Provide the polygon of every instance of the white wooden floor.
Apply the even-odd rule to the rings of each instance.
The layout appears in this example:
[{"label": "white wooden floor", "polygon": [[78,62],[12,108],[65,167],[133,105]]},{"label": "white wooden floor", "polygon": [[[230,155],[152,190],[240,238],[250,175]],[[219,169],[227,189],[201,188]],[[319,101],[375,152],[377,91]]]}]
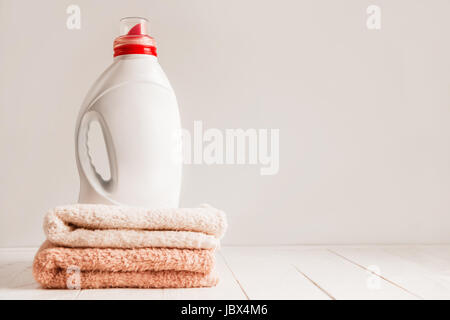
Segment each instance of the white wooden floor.
[{"label": "white wooden floor", "polygon": [[216,288],[191,289],[151,289],[53,290],[44,290],[34,281],[31,272],[32,260],[36,249],[0,249],[0,299],[450,299],[450,245],[437,246],[296,246],[274,247],[223,247],[218,256],[217,267],[221,277],[221,283]]}]

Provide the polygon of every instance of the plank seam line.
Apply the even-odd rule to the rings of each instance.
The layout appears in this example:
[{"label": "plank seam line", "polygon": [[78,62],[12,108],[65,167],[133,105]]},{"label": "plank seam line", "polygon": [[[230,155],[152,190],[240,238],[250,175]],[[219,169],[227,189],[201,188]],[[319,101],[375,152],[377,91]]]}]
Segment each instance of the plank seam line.
[{"label": "plank seam line", "polygon": [[73,299],[74,300],[78,300],[81,294],[82,290],[83,289],[78,289],[78,292],[77,293]]},{"label": "plank seam line", "polygon": [[380,278],[393,285],[410,294],[418,298],[423,300],[424,298],[410,291],[398,284],[388,279],[381,275],[376,273],[369,269],[363,266],[334,251],[330,249],[326,249],[330,252],[355,265],[367,271]]},{"label": "plank seam line", "polygon": [[323,288],[317,283],[314,281],[308,276],[300,270],[297,266],[293,265],[292,265],[296,270],[298,272],[304,277],[308,280],[315,286],[325,294],[332,300],[336,300],[336,298],[330,294],[330,293]]},{"label": "plank seam line", "polygon": [[228,268],[232,275],[234,279],[237,283],[244,294],[247,300],[250,300],[249,297],[243,287],[239,280],[237,278],[233,271],[230,267],[224,255],[219,250],[219,253],[224,261],[225,264],[227,268]]}]

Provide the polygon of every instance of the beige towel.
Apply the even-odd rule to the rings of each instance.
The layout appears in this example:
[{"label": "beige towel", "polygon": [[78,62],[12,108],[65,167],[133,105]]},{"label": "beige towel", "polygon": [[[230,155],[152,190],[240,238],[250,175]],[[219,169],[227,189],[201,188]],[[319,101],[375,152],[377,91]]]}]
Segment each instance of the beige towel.
[{"label": "beige towel", "polygon": [[221,211],[206,205],[199,208],[157,209],[90,204],[76,204],[56,208],[49,211],[44,220],[44,231],[49,241],[60,246],[77,247],[120,248],[159,247],[210,249],[219,247],[219,241],[225,232],[227,225],[225,214]]}]

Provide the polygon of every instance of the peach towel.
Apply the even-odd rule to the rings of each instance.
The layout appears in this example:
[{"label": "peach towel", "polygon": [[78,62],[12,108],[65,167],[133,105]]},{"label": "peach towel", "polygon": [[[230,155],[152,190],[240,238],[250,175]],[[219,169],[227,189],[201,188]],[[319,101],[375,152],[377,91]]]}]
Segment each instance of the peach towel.
[{"label": "peach towel", "polygon": [[36,254],[33,265],[33,274],[36,280],[45,288],[68,288],[68,282],[75,279],[72,272],[77,268],[80,272],[80,288],[110,288],[115,287],[158,288],[170,288],[209,287],[217,284],[218,278],[213,270],[214,262],[214,250],[191,249],[159,248],[117,249],[93,248],[68,248],[55,246],[46,240]]},{"label": "peach towel", "polygon": [[44,220],[44,231],[48,240],[55,244],[72,247],[123,248],[162,247],[203,249],[218,248],[220,238],[224,235],[227,225],[225,214],[219,210],[207,205],[197,208],[157,209],[91,204],[76,204],[56,208],[49,211]]}]

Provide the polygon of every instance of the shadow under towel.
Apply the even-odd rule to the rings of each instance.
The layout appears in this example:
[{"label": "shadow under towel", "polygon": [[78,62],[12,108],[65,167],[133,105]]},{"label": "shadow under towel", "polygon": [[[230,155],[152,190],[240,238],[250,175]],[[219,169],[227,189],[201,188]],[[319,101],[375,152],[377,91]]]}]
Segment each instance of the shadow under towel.
[{"label": "shadow under towel", "polygon": [[201,249],[151,248],[121,249],[103,248],[69,248],[56,246],[47,240],[36,254],[33,265],[33,274],[36,280],[45,288],[126,288],[173,288],[210,287],[218,284],[218,278],[213,270],[214,264],[214,251]]}]

